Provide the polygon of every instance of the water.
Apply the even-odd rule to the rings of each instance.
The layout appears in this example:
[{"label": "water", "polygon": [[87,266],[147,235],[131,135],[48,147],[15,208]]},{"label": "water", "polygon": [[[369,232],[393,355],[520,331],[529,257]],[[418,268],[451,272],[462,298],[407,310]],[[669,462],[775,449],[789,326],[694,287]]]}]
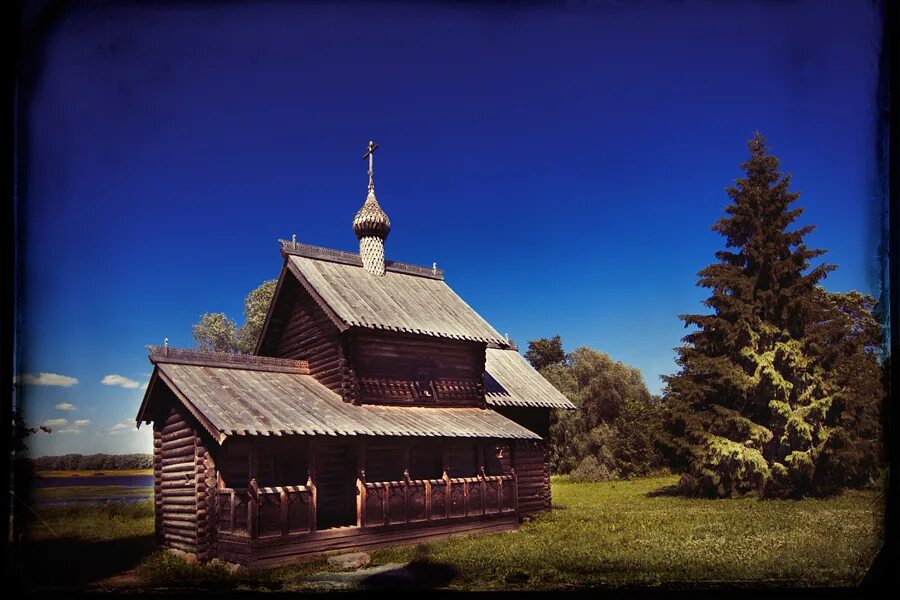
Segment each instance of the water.
[{"label": "water", "polygon": [[38,477],[32,481],[33,500],[39,505],[54,505],[88,503],[131,502],[141,501],[152,497],[154,478],[152,474],[128,474],[126,475],[99,475],[51,477]]}]

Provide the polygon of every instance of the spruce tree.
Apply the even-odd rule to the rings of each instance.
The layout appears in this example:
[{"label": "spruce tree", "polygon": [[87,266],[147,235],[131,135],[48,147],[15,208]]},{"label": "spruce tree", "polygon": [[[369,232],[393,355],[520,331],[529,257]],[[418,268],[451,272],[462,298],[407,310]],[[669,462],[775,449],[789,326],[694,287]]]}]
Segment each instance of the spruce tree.
[{"label": "spruce tree", "polygon": [[681,484],[685,491],[712,496],[730,496],[752,491],[770,495],[795,495],[807,492],[813,485],[816,461],[829,436],[827,418],[835,395],[822,366],[807,346],[806,335],[818,315],[818,283],[834,266],[823,263],[810,269],[810,262],[825,252],[807,247],[802,239],[815,228],[811,225],[789,230],[803,209],[790,206],[800,194],[790,191],[790,176],[780,174],[778,158],[768,155],[764,137],[757,133],[748,143],[750,158],[741,165],[746,174],[726,190],[733,203],[724,208],[726,215],[711,228],[724,236],[727,249],[716,252],[717,261],[700,271],[698,285],[712,290],[705,304],[712,314],[681,315],[686,327],[696,326],[676,351],[680,372],[666,379],[668,445],[685,469]]}]

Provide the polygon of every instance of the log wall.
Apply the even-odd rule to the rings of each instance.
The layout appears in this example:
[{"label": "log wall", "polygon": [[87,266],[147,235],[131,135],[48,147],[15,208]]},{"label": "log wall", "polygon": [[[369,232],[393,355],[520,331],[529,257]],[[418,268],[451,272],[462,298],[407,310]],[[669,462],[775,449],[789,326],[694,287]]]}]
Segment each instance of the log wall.
[{"label": "log wall", "polygon": [[355,330],[347,345],[349,364],[352,369],[359,402],[371,403],[401,404],[412,403],[440,406],[484,406],[483,378],[485,354],[485,345],[477,342],[468,342],[392,332]]},{"label": "log wall", "polygon": [[215,552],[215,462],[209,451],[209,441],[204,433],[200,432],[189,415],[173,402],[167,404],[170,409],[154,421],[154,486],[155,532],[157,544],[162,547],[173,548],[194,554],[203,561]]},{"label": "log wall", "polygon": [[515,468],[518,481],[518,496],[520,516],[525,516],[549,509],[551,505],[551,499],[547,448],[545,442],[519,441],[515,444],[512,462]]}]

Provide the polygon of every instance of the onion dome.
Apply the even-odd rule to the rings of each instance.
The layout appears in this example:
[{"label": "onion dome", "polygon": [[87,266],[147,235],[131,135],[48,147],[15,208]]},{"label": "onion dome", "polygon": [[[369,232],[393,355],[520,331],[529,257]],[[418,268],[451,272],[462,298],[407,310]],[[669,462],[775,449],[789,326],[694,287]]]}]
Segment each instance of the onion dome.
[{"label": "onion dome", "polygon": [[375,237],[385,241],[390,231],[390,220],[387,215],[380,206],[375,196],[374,190],[374,186],[370,185],[367,197],[363,205],[356,214],[353,220],[353,232],[359,241],[364,237]]}]

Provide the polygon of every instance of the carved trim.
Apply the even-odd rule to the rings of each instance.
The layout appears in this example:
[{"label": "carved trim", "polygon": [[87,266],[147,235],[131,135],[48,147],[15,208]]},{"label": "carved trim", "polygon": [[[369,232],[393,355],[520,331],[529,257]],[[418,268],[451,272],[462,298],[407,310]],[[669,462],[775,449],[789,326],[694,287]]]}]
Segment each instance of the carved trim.
[{"label": "carved trim", "polygon": [[309,366],[307,361],[260,356],[254,356],[215,352],[205,352],[197,350],[147,345],[146,347],[150,352],[149,360],[154,364],[161,363],[188,364],[192,365],[251,370],[259,370],[301,374],[309,374]]},{"label": "carved trim", "polygon": [[[288,240],[278,240],[282,245],[281,251],[282,255],[293,255],[362,267],[363,263],[359,254],[328,248],[299,243]],[[434,269],[427,267],[385,259],[385,270],[394,272],[440,280],[444,280],[444,271],[440,269]]]}]

